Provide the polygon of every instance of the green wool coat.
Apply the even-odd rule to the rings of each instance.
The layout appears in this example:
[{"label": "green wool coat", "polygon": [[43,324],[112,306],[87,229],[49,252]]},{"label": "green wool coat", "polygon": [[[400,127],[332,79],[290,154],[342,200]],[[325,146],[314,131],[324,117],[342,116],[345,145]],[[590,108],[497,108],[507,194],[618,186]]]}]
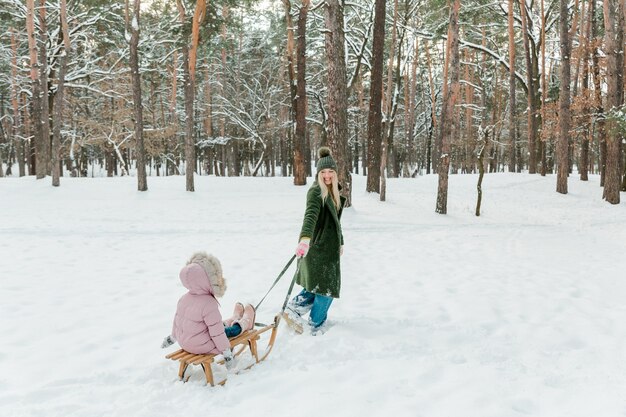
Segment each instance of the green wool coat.
[{"label": "green wool coat", "polygon": [[330,194],[323,203],[319,183],[314,182],[307,194],[307,200],[303,223],[299,238],[307,237],[311,239],[308,253],[300,262],[296,282],[310,292],[335,298],[339,298],[341,283],[340,258],[340,246],[344,244],[340,221],[343,207],[346,199],[340,196],[340,209],[337,210]]}]

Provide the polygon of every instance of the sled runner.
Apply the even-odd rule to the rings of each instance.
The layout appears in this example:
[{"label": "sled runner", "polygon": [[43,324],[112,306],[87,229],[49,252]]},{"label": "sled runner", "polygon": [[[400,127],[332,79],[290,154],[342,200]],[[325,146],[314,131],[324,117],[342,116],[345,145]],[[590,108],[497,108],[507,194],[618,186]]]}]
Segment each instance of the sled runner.
[{"label": "sled runner", "polygon": [[[249,330],[231,339],[230,343],[234,358],[240,356],[244,351],[249,350],[254,362],[244,369],[249,369],[256,364],[261,362],[267,358],[273,347],[280,318],[277,314],[273,323],[262,327]],[[212,369],[212,363],[223,364],[224,360],[215,361],[218,354],[195,354],[187,352],[183,348],[167,355],[165,358],[180,362],[178,375],[180,379],[186,382],[190,377],[185,378],[185,372],[189,365],[200,365],[204,370],[207,384],[214,386],[215,382]],[[267,346],[261,354],[258,349],[257,341],[261,339],[261,335],[271,330]],[[226,378],[216,384],[223,385],[226,383]]]},{"label": "sled runner", "polygon": [[303,320],[296,313],[292,313],[287,311],[282,311],[281,315],[288,327],[292,329],[296,334],[302,334],[304,330]]}]

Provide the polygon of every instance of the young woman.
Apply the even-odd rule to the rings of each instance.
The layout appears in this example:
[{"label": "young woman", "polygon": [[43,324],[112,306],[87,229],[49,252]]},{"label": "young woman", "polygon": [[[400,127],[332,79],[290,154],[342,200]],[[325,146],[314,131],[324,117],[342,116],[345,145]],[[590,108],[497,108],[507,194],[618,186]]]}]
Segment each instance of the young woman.
[{"label": "young woman", "polygon": [[316,180],[308,191],[305,214],[296,251],[296,257],[301,258],[296,282],[304,289],[289,302],[288,315],[296,323],[303,324],[302,316],[309,312],[308,324],[314,335],[326,321],[329,308],[334,298],[339,298],[341,282],[340,261],[344,243],[340,221],[345,198],[340,196],[337,175],[337,166],[328,147],[323,147],[318,150],[319,159],[316,165],[317,171]]}]

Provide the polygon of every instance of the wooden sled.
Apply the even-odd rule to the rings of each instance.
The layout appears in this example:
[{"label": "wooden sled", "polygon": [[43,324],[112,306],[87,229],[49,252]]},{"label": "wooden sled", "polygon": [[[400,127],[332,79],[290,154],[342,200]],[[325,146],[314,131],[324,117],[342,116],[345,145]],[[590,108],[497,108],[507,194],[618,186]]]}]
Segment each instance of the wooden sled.
[{"label": "wooden sled", "polygon": [[[277,315],[274,319],[274,323],[255,329],[249,330],[229,340],[234,357],[240,356],[248,347],[252,357],[254,358],[254,362],[244,369],[249,369],[256,364],[265,360],[272,350],[275,340],[280,317]],[[215,384],[213,373],[211,366],[214,363],[223,364],[225,360],[215,361],[218,354],[195,354],[187,352],[183,348],[167,355],[165,358],[180,362],[178,375],[180,379],[186,382],[189,377],[185,380],[184,375],[189,365],[200,365],[204,370],[207,384],[214,386]],[[261,337],[262,334],[271,330],[268,343],[264,352],[259,356],[257,342]],[[224,385],[226,382],[226,378],[217,384]]]}]

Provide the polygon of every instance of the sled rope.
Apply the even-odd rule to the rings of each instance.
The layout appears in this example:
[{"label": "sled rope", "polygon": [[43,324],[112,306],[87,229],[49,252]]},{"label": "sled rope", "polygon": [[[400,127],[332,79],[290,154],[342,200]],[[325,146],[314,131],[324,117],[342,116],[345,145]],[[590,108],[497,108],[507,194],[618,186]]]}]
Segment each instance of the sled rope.
[{"label": "sled rope", "polygon": [[294,286],[297,274],[299,269],[300,264],[298,261],[297,265],[296,272],[295,272],[290,285],[286,296],[280,313],[284,313],[285,310],[288,302],[290,298],[291,293]]},{"label": "sled rope", "polygon": [[[255,312],[261,304],[265,299],[269,293],[279,281],[296,258],[296,255],[293,255],[289,261],[283,269],[270,288],[258,304],[255,306]],[[282,307],[278,317],[280,317],[286,308],[288,302],[295,283],[296,277],[298,273],[300,264],[298,259],[296,270],[292,279],[286,296]],[[265,324],[256,322],[254,324],[257,326],[266,326]]]},{"label": "sled rope", "polygon": [[[294,254],[285,266],[273,283],[269,289],[263,297],[258,303],[255,307],[255,311],[259,309],[258,308],[278,282],[282,277],[293,262],[296,258],[296,255]],[[290,293],[291,291],[291,287],[293,287],[293,281],[292,284],[290,288]]]}]

